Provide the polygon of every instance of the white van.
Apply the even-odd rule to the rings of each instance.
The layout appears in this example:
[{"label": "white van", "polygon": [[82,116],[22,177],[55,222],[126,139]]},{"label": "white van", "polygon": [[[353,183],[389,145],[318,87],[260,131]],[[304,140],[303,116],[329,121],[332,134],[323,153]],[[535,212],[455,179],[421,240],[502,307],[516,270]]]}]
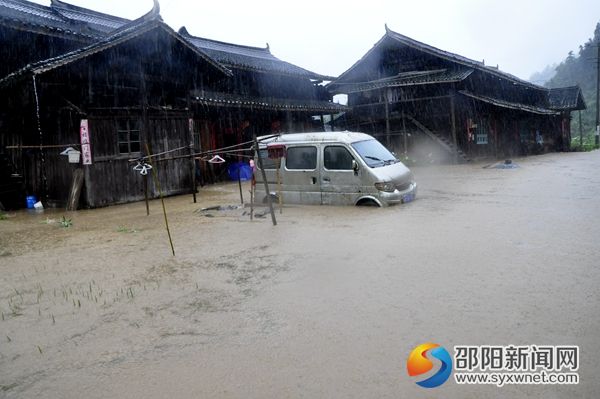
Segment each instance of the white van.
[{"label": "white van", "polygon": [[[413,201],[416,196],[417,186],[410,170],[380,143],[368,134],[347,132],[323,132],[288,134],[270,138],[266,136],[259,138],[259,151],[272,197],[278,195],[277,172],[277,161],[269,158],[270,149],[276,149],[282,153],[279,170],[283,203],[304,204],[363,205],[385,206]],[[261,172],[257,171],[256,199],[267,199]]]}]

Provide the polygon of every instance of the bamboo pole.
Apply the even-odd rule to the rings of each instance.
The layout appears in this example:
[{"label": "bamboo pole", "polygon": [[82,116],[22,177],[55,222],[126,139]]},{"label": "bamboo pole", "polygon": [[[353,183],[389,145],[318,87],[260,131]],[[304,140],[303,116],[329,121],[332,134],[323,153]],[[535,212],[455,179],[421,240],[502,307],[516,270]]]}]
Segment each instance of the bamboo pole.
[{"label": "bamboo pole", "polygon": [[276,226],[277,224],[269,188],[265,172],[263,167],[262,158],[260,155],[258,141],[254,133],[253,138],[256,155],[258,162],[258,166],[261,171],[262,176],[265,189],[269,208],[271,215],[273,225]]},{"label": "bamboo pole", "polygon": [[278,202],[279,206],[280,214],[282,214],[282,209],[283,203],[281,185],[281,177],[280,173],[281,163],[281,158],[277,158],[277,166],[278,164],[277,171],[277,176],[278,196]]},{"label": "bamboo pole", "polygon": [[241,175],[241,166],[239,162],[238,164],[239,166],[237,171],[238,183],[240,196],[240,200],[242,205],[244,204],[243,191],[242,192]]},{"label": "bamboo pole", "polygon": [[456,119],[455,102],[455,97],[453,93],[450,97],[450,102],[451,124],[451,128],[452,140],[454,147],[454,163],[458,164],[458,151],[459,149],[457,139]]},{"label": "bamboo pole", "polygon": [[[160,185],[155,168],[153,167],[151,168],[155,184],[159,192],[159,196],[161,201],[164,217],[166,229],[171,248],[172,254],[175,257],[175,252],[173,243],[169,227],[165,204]],[[150,152],[147,144],[146,143],[146,149],[149,154]],[[148,159],[148,165],[152,166],[150,159]]]}]

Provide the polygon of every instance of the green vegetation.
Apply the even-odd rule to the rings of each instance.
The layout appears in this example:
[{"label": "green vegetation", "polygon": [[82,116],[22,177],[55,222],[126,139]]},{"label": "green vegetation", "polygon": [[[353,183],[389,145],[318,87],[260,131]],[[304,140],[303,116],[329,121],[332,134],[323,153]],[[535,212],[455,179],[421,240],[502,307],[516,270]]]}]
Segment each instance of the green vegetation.
[{"label": "green vegetation", "polygon": [[580,138],[578,133],[572,131],[571,148],[574,151],[583,151],[585,152],[594,150],[596,148],[595,145],[594,136],[590,134],[588,135],[584,135],[581,143]]},{"label": "green vegetation", "polygon": [[124,225],[117,227],[117,232],[124,233],[136,233],[139,231],[133,228],[129,228],[126,226],[122,226]]},{"label": "green vegetation", "polygon": [[[581,111],[582,129],[584,137],[584,143],[583,150],[587,147],[586,143],[593,142],[593,135],[595,130],[596,106],[596,93],[598,45],[600,45],[600,23],[598,23],[595,29],[593,38],[591,38],[584,44],[579,46],[579,51],[576,56],[571,50],[566,59],[557,66],[555,75],[545,85],[550,88],[578,85],[581,87],[587,107],[585,110]],[[579,118],[576,112],[572,113],[571,133],[573,138],[572,145],[577,148],[579,147]]]},{"label": "green vegetation", "polygon": [[65,216],[63,216],[60,222],[60,226],[66,228],[68,228],[72,226],[73,224],[71,219],[66,219]]}]

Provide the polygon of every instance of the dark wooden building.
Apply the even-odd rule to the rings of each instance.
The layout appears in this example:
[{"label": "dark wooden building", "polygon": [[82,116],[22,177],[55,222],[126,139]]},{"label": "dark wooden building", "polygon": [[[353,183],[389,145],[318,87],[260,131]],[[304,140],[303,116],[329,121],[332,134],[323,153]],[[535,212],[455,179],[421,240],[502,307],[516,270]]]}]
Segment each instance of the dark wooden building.
[{"label": "dark wooden building", "polygon": [[[93,207],[144,199],[144,178],[134,171],[129,160],[145,155],[147,145],[152,153],[170,152],[156,162],[163,192],[169,195],[191,191],[193,186],[192,158],[165,159],[245,141],[252,133],[263,134],[278,131],[312,129],[313,116],[338,112],[342,107],[330,101],[326,91],[320,84],[324,77],[277,59],[269,50],[225,43],[190,36],[184,29],[177,33],[162,21],[157,1],[151,13],[132,21],[100,13],[54,0],[49,8],[22,0],[0,0],[0,35],[2,55],[6,61],[1,67],[0,153],[22,179],[22,186],[17,195],[23,205],[25,196],[34,193],[48,205],[63,206],[67,200],[75,171],[82,170],[85,177],[80,206]],[[91,145],[91,164],[71,163],[60,152],[70,146],[83,151],[80,130],[83,122]],[[221,170],[202,168],[207,178],[218,179]],[[158,196],[157,189],[149,178],[150,197]]]},{"label": "dark wooden building", "polygon": [[200,142],[203,149],[212,149],[250,140],[253,134],[261,135],[275,133],[315,131],[323,129],[322,119],[315,125],[313,116],[338,113],[346,108],[331,101],[331,96],[321,84],[324,80],[332,80],[333,78],[317,74],[279,59],[272,54],[268,45],[264,48],[240,45],[193,36],[183,26],[178,32],[198,49],[211,57],[230,70],[233,74],[230,79],[220,81],[215,88],[203,87],[194,91],[191,96],[195,131],[201,138]]},{"label": "dark wooden building", "polygon": [[570,140],[570,111],[586,108],[579,87],[548,89],[520,79],[491,66],[434,47],[389,30],[386,25],[386,34],[358,62],[327,86],[333,94],[347,94],[349,110],[343,119],[348,128],[373,134],[393,149],[423,162],[457,161],[487,157],[506,157],[551,151],[569,150]]}]

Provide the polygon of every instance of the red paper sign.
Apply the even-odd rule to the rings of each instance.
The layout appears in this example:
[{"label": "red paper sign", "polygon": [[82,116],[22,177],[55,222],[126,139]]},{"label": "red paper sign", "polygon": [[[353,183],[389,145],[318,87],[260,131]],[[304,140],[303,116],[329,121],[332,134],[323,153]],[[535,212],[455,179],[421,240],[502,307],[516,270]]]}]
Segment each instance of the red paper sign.
[{"label": "red paper sign", "polygon": [[92,165],[92,157],[90,137],[88,120],[82,119],[80,125],[80,133],[81,149],[82,161],[83,165]]}]

